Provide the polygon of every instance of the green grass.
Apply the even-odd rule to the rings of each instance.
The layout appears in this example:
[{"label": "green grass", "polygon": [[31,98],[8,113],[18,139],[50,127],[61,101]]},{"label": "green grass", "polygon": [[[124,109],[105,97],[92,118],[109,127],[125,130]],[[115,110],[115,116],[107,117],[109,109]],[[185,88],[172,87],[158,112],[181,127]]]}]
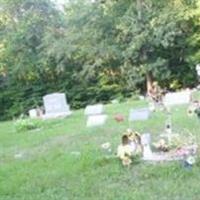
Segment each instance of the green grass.
[{"label": "green grass", "polygon": [[[159,112],[153,113],[152,117],[147,121],[143,122],[137,122],[130,124],[128,121],[128,112],[130,108],[144,106],[146,102],[134,102],[130,101],[124,103],[106,106],[106,113],[110,116],[105,126],[96,128],[85,128],[86,120],[82,110],[74,112],[73,115],[65,119],[47,121],[43,122],[40,130],[34,130],[25,132],[16,132],[13,122],[8,122],[0,123],[0,200],[132,200],[194,200],[198,200],[200,192],[200,163],[197,163],[191,171],[184,169],[178,162],[174,162],[162,164],[149,164],[136,160],[130,168],[123,167],[118,159],[108,154],[101,149],[101,144],[107,142],[112,144],[113,155],[114,154],[120,141],[121,134],[129,127],[141,132],[150,132],[154,140],[163,130],[166,117],[163,112]],[[194,117],[189,119],[186,114],[186,107],[183,106],[174,108],[172,117],[174,129],[181,134],[185,134],[189,131],[196,136],[198,141],[200,141],[199,135],[200,128],[199,121]],[[122,113],[127,118],[123,123],[117,123],[112,117],[118,113]],[[22,158],[15,159],[14,154],[22,153]],[[80,151],[80,155],[76,154]]]}]

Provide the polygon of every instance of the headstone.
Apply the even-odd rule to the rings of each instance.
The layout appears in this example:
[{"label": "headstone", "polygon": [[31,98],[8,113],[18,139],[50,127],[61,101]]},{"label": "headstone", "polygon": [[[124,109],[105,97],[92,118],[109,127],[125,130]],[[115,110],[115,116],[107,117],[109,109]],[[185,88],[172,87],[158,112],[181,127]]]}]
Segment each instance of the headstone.
[{"label": "headstone", "polygon": [[87,123],[87,127],[100,126],[105,124],[107,117],[107,115],[90,115],[92,116],[88,116]]},{"label": "headstone", "polygon": [[196,71],[198,76],[200,76],[200,64],[197,64],[196,67]]},{"label": "headstone", "polygon": [[145,134],[141,135],[141,143],[143,147],[143,159],[146,160],[151,160],[153,157],[153,155],[150,144],[151,142],[151,138],[150,134],[146,133],[148,134]]},{"label": "headstone", "polygon": [[181,105],[182,104],[189,104],[191,99],[191,91],[189,90],[185,90],[187,91],[183,91],[171,93],[167,93],[164,98],[163,102],[165,106]]},{"label": "headstone", "polygon": [[104,110],[103,109],[103,105],[101,104],[98,104],[94,105],[88,105],[85,109],[84,113],[86,113],[84,114],[88,116],[91,115],[98,115],[102,114]]},{"label": "headstone", "polygon": [[29,111],[29,117],[34,119],[35,118],[39,117],[37,115],[37,109],[32,109],[30,110]]},{"label": "headstone", "polygon": [[43,116],[44,119],[56,118],[61,117],[65,117],[71,115],[71,113],[68,103],[67,105],[66,97],[64,93],[52,93],[54,94],[50,94],[43,97],[44,106],[45,110],[45,114]]},{"label": "headstone", "polygon": [[42,109],[38,107],[39,108],[29,110],[29,117],[33,119],[37,118],[41,118],[43,115],[43,110]]},{"label": "headstone", "polygon": [[147,120],[149,118],[150,114],[150,112],[148,108],[142,108],[138,109],[131,109],[129,115],[129,121],[134,121]]},{"label": "headstone", "polygon": [[88,116],[87,121],[87,122],[86,126],[89,127],[101,126],[104,125],[107,119],[107,115],[101,114],[103,115],[94,115]]},{"label": "headstone", "polygon": [[97,104],[95,105],[88,105],[85,109],[84,113],[87,117],[87,123],[86,125],[87,127],[100,126],[105,124],[107,117],[108,116],[104,114],[104,109],[103,104]]}]

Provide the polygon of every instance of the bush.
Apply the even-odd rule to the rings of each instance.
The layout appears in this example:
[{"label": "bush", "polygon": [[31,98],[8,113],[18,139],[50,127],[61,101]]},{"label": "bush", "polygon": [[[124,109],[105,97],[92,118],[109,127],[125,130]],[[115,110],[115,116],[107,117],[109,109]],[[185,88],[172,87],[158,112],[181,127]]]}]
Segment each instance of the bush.
[{"label": "bush", "polygon": [[17,120],[16,120],[14,125],[17,132],[22,131],[27,131],[36,129],[41,127],[41,121],[34,119],[35,120],[28,118],[21,118]]}]

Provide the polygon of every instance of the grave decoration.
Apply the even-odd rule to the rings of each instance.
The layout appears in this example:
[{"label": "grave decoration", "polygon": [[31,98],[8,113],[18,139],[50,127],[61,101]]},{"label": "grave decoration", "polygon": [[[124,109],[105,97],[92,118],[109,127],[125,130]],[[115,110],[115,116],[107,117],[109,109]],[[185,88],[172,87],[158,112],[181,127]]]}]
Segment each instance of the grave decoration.
[{"label": "grave decoration", "polygon": [[200,107],[198,107],[195,111],[195,113],[200,120]]},{"label": "grave decoration", "polygon": [[115,121],[119,122],[123,122],[125,119],[123,115],[121,114],[116,114],[114,117]]},{"label": "grave decoration", "polygon": [[105,142],[107,143],[103,143],[101,146],[103,150],[104,148],[106,150],[111,148],[111,144],[109,142]]},{"label": "grave decoration", "polygon": [[191,170],[193,166],[196,162],[196,160],[194,156],[189,156],[188,158],[183,161],[183,167],[190,170],[190,168]]},{"label": "grave decoration", "polygon": [[112,153],[112,148],[110,143],[108,142],[101,144],[101,149],[104,153],[106,156],[106,158],[111,158],[113,156]]},{"label": "grave decoration", "polygon": [[180,137],[179,140],[180,141],[171,141],[169,142],[168,140],[160,139],[158,143],[155,143],[153,144],[156,150],[157,151],[151,152],[153,153],[149,155],[151,156],[146,157],[144,154],[146,152],[143,152],[144,157],[143,155],[143,160],[147,161],[156,162],[162,162],[180,160],[186,160],[190,157],[193,156],[193,157],[197,154],[197,150],[198,146],[195,144],[186,143],[185,140],[183,143]]},{"label": "grave decoration", "polygon": [[197,100],[193,101],[192,101],[189,106],[187,111],[187,115],[190,117],[194,116],[196,114],[199,119],[200,117],[200,102]]},{"label": "grave decoration", "polygon": [[121,139],[121,143],[118,147],[117,152],[117,157],[121,160],[123,165],[125,166],[129,166],[132,162],[133,157],[140,153],[142,151],[141,148],[141,141],[140,134],[138,132],[134,132],[130,129],[126,129],[128,130],[124,133],[123,134]]},{"label": "grave decoration", "polygon": [[167,119],[165,123],[165,128],[164,133],[160,135],[161,137],[166,139],[170,145],[173,141],[175,141],[178,136],[178,134],[173,132],[172,127],[172,123],[171,114],[168,114]]},{"label": "grave decoration", "polygon": [[161,139],[157,142],[153,143],[153,145],[157,150],[158,148],[158,151],[164,152],[168,152],[170,147],[169,146],[166,141],[167,140],[164,140],[163,138]]},{"label": "grave decoration", "polygon": [[[196,157],[198,147],[191,136],[189,137],[190,138],[181,136],[181,137],[177,134],[176,138],[174,137],[170,138],[162,138],[157,142],[155,142],[151,144],[151,134],[147,133],[140,135],[140,134],[129,129],[123,134],[122,139],[122,144],[119,145],[117,151],[117,155],[119,159],[123,162],[121,163],[125,166],[129,166],[133,161],[134,156],[143,154],[142,155],[141,159],[144,161],[155,162],[164,162],[180,160],[184,163],[189,166],[194,164],[195,162],[195,155]],[[153,152],[152,147],[154,147],[154,151]]]}]

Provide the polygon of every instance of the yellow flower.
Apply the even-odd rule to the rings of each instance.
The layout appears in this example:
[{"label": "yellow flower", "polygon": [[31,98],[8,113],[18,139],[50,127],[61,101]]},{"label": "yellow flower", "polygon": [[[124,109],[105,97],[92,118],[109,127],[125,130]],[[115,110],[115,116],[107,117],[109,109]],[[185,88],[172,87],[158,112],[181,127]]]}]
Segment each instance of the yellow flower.
[{"label": "yellow flower", "polygon": [[132,162],[130,158],[129,157],[125,157],[122,161],[122,164],[125,166],[129,166]]}]

